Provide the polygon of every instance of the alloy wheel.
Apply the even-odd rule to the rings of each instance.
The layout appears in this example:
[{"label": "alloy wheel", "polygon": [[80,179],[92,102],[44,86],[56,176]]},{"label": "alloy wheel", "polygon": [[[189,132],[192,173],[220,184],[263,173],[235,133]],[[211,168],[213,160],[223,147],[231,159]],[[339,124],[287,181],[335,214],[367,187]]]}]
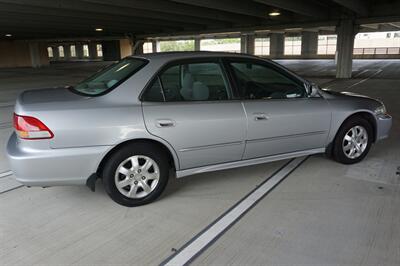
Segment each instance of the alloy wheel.
[{"label": "alloy wheel", "polygon": [[128,158],[121,163],[117,168],[115,174],[115,183],[116,187],[120,193],[129,198],[137,199],[146,197],[155,190],[159,181],[160,177],[160,172],[158,164],[154,160],[149,157],[142,155],[136,155]]},{"label": "alloy wheel", "polygon": [[366,149],[368,145],[368,134],[366,129],[362,126],[357,125],[357,126],[352,127],[345,135],[342,143],[342,147],[343,151],[346,156],[347,157],[351,159],[355,159],[359,157],[363,154]]}]

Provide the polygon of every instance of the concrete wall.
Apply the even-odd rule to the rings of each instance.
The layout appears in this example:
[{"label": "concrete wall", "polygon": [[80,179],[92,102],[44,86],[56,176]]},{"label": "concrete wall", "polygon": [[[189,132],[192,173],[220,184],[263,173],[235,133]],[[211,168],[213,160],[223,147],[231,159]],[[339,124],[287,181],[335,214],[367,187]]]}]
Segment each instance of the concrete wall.
[{"label": "concrete wall", "polygon": [[0,41],[0,67],[27,67],[31,66],[31,60],[28,43],[23,42],[5,41]]},{"label": "concrete wall", "polygon": [[[17,67],[32,67],[33,65],[31,53],[31,49],[28,42],[16,41],[0,41],[0,68]],[[49,60],[47,55],[46,44],[38,44],[35,48],[40,49],[36,52],[38,56],[34,57],[36,62],[35,63],[36,67],[38,64],[42,66],[49,64]]]}]

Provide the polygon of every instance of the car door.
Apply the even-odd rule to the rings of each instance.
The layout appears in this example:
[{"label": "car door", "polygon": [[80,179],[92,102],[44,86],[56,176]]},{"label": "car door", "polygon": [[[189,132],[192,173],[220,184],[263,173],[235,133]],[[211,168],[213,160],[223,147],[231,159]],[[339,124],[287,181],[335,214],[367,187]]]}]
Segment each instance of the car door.
[{"label": "car door", "polygon": [[248,119],[248,128],[246,138],[246,145],[243,159],[247,159],[306,150],[325,147],[330,127],[331,113],[328,103],[321,97],[309,97],[302,81],[287,71],[274,64],[261,60],[230,60],[228,64],[232,74],[235,78],[236,85],[243,99],[243,103]]},{"label": "car door", "polygon": [[142,102],[144,118],[147,129],[150,133],[159,137],[170,143],[177,153],[181,170],[196,167],[240,160],[244,151],[244,142],[247,120],[240,100],[234,99],[222,65],[218,59],[199,59],[172,63],[165,67],[156,77],[142,96]]}]

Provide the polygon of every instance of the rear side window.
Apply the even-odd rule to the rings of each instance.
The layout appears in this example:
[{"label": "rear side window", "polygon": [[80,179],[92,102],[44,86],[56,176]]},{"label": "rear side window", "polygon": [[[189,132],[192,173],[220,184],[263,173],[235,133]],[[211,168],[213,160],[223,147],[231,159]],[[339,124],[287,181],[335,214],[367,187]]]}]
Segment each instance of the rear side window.
[{"label": "rear side window", "polygon": [[226,100],[231,98],[231,95],[228,84],[223,71],[219,63],[211,62],[197,62],[195,63],[181,64],[172,66],[163,71],[147,90],[144,94],[143,100],[148,101],[165,101],[169,102],[190,101],[211,101]]},{"label": "rear side window", "polygon": [[72,90],[80,94],[91,96],[95,96],[102,95],[110,91],[141,69],[147,62],[146,60],[135,58],[126,58],[116,63],[111,65],[76,85]]},{"label": "rear side window", "polygon": [[262,100],[271,99],[280,99],[301,98],[306,96],[305,90],[302,85],[271,67],[251,62],[231,62],[230,64],[236,78],[241,95],[246,99]]},{"label": "rear side window", "polygon": [[151,86],[147,89],[143,95],[143,100],[151,102],[164,102],[165,100],[159,78],[158,76],[153,82]]}]

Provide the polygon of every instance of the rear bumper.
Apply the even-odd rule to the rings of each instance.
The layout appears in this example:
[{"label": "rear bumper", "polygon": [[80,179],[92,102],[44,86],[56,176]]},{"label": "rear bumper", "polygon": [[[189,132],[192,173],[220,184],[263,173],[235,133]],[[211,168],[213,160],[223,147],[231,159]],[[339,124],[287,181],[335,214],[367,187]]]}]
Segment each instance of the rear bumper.
[{"label": "rear bumper", "polygon": [[386,115],[378,115],[377,118],[377,128],[376,141],[382,140],[383,139],[388,138],[390,130],[392,126],[392,118],[390,115],[384,114]]},{"label": "rear bumper", "polygon": [[46,186],[69,185],[81,185],[85,184],[87,179],[96,171],[99,163],[110,147],[106,146],[55,149],[39,147],[34,147],[26,145],[18,139],[14,132],[7,143],[7,155],[9,159],[11,168],[17,180],[21,183],[27,186]]}]

